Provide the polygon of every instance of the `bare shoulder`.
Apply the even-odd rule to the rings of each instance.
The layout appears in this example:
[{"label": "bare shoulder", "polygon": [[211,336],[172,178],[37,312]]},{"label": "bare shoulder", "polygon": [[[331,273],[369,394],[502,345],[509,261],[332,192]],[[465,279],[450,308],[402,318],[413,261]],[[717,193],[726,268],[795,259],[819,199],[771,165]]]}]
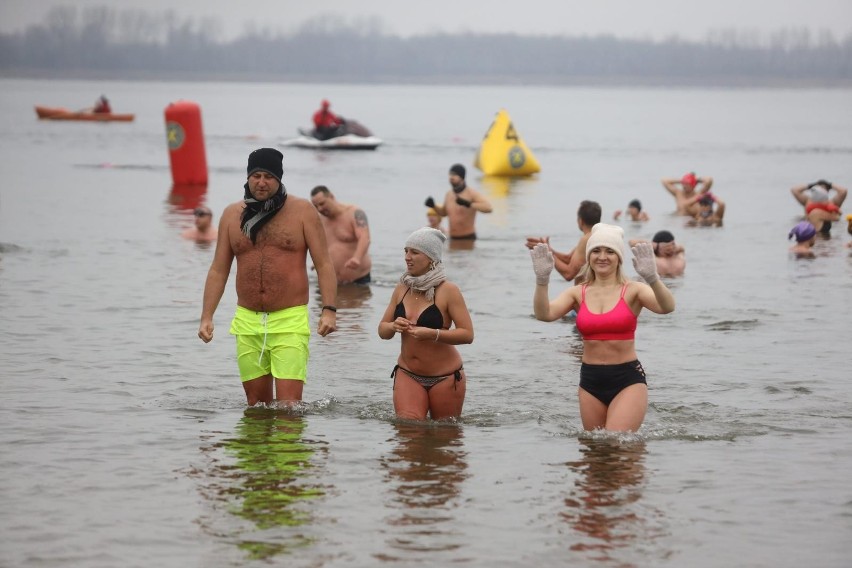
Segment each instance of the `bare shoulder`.
[{"label": "bare shoulder", "polygon": [[628,301],[633,298],[634,298],[644,290],[649,289],[650,291],[650,286],[643,282],[636,280],[628,280],[626,283],[625,297]]},{"label": "bare shoulder", "polygon": [[293,214],[307,221],[315,219],[319,219],[319,214],[313,204],[307,199],[291,195],[288,195],[286,205],[290,207]]},{"label": "bare shoulder", "polygon": [[392,293],[391,298],[393,300],[397,298],[401,298],[401,296],[404,292],[407,286],[400,281],[395,287]]},{"label": "bare shoulder", "polygon": [[286,204],[291,205],[294,209],[301,210],[309,206],[314,209],[315,209],[312,203],[307,199],[287,193],[287,199]]},{"label": "bare shoulder", "polygon": [[582,297],[582,291],[584,284],[575,284],[565,290],[566,293],[577,300],[579,302]]},{"label": "bare shoulder", "polygon": [[347,212],[352,220],[357,224],[366,224],[367,220],[367,216],[364,210],[360,206],[352,204],[348,206]]},{"label": "bare shoulder", "polygon": [[223,212],[223,215],[234,212],[240,213],[245,207],[245,202],[241,200],[242,201],[237,201],[230,204],[226,206]]},{"label": "bare shoulder", "polygon": [[582,301],[582,284],[576,284],[566,288],[557,295],[552,301],[570,302],[577,306],[579,306]]},{"label": "bare shoulder", "polygon": [[448,280],[442,283],[436,290],[436,296],[438,292],[439,293],[448,294],[448,297],[459,295],[457,296],[461,296],[461,291],[459,287],[454,283]]},{"label": "bare shoulder", "polygon": [[245,208],[245,204],[242,200],[237,202],[234,202],[226,206],[222,213],[221,220],[224,222],[232,222],[236,219],[238,220],[241,215],[244,208]]}]

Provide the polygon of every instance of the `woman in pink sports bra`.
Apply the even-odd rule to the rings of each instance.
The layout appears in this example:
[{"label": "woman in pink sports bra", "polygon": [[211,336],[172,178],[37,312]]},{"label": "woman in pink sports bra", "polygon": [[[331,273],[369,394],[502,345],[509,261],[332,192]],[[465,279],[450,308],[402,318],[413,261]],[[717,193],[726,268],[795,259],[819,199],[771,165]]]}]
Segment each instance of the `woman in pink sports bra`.
[{"label": "woman in pink sports bra", "polygon": [[636,355],[634,338],[638,314],[644,308],[660,314],[671,313],[675,307],[675,299],[658,275],[652,246],[648,243],[640,243],[633,247],[633,266],[646,283],[628,280],[623,274],[623,231],[621,227],[599,223],[593,227],[586,245],[586,264],[579,278],[585,283],[566,289],[550,302],[548,294],[548,285],[553,266],[553,257],[546,245],[537,245],[531,252],[536,279],[534,310],[536,318],[542,321],[555,321],[575,308],[577,312],[576,325],[583,338],[583,350],[580,384],[578,391],[581,419],[585,430],[603,429],[615,431],[637,431],[642,424],[647,408],[647,385],[644,371]]}]

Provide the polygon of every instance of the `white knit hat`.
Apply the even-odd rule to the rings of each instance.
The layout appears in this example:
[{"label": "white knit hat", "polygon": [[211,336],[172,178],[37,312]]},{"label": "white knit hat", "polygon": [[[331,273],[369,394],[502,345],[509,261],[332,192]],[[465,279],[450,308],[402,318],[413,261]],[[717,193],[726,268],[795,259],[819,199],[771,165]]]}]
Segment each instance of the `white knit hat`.
[{"label": "white knit hat", "polygon": [[443,245],[447,238],[443,232],[429,227],[424,227],[413,232],[406,241],[405,247],[415,249],[425,254],[433,261],[438,262],[442,260]]},{"label": "white knit hat", "polygon": [[618,226],[601,223],[597,223],[592,228],[590,236],[586,244],[586,262],[588,263],[592,249],[602,246],[614,250],[623,264],[624,256],[623,250],[624,246],[624,233],[622,228]]}]

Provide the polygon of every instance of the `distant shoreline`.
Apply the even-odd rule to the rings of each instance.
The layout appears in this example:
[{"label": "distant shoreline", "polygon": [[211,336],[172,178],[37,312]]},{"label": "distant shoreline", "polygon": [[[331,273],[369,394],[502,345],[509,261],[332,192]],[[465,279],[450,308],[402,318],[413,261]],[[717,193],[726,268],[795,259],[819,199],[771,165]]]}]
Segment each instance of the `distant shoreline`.
[{"label": "distant shoreline", "polygon": [[701,42],[674,36],[664,41],[621,39],[609,35],[568,37],[564,36],[519,35],[510,33],[456,34],[433,33],[405,38],[381,33],[380,29],[358,23],[308,24],[289,34],[254,29],[229,42],[218,41],[214,29],[202,21],[176,19],[167,13],[154,15],[108,7],[82,11],[68,6],[46,17],[44,23],[17,34],[0,34],[0,77],[144,81],[237,82],[378,85],[451,85],[644,88],[758,89],[849,88],[852,84],[852,35],[839,39],[830,34],[813,35],[804,29],[780,29],[761,42],[758,36],[723,30]]},{"label": "distant shoreline", "polygon": [[843,89],[852,87],[852,80],[841,78],[831,80],[810,78],[761,78],[734,76],[719,78],[685,78],[637,76],[602,77],[598,76],[576,76],[555,78],[551,76],[466,75],[462,84],[457,76],[443,75],[379,75],[366,78],[343,75],[316,75],[294,74],[272,76],[267,73],[222,73],[170,71],[138,71],[121,73],[84,69],[53,71],[48,72],[43,69],[2,69],[0,73],[0,78],[7,79],[144,81],[187,82],[225,82],[384,85],[420,85],[545,86],[628,88],[636,87],[658,88],[700,88],[749,89],[753,88],[784,89],[808,89],[812,88]]}]

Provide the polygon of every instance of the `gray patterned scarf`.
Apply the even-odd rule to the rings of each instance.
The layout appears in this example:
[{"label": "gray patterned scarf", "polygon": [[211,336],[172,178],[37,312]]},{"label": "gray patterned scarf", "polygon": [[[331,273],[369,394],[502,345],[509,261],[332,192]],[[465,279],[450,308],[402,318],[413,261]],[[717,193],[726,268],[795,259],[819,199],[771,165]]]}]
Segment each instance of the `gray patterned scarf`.
[{"label": "gray patterned scarf", "polygon": [[434,301],[435,291],[436,287],[446,280],[443,262],[438,262],[431,270],[420,276],[415,277],[406,272],[400,278],[401,283],[415,290],[423,292],[427,300]]}]

